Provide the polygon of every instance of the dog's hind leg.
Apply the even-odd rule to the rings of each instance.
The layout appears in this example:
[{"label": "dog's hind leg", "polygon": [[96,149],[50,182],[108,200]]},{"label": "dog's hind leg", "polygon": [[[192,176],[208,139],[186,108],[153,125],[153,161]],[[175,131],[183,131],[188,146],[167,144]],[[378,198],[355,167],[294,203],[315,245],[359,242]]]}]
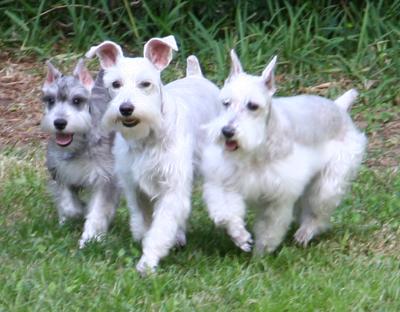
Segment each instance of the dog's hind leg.
[{"label": "dog's hind leg", "polygon": [[254,226],[255,238],[255,254],[258,255],[262,254],[266,251],[271,254],[282,242],[287,232],[293,218],[293,208],[295,199],[288,196],[268,205],[267,209],[262,209],[258,212]]},{"label": "dog's hind leg", "polygon": [[114,216],[119,200],[119,191],[115,184],[116,183],[106,183],[94,188],[92,196],[88,205],[88,211],[85,219],[84,230],[79,243],[80,248],[83,248],[88,241],[93,240],[98,240],[107,232],[109,224],[110,224]]},{"label": "dog's hind leg", "polygon": [[334,210],[339,204],[347,189],[351,180],[356,174],[362,160],[366,142],[365,135],[355,132],[347,135],[343,142],[338,142],[333,149],[335,152],[331,159],[325,167],[314,179],[308,187],[299,202],[300,216],[300,227],[295,234],[295,240],[301,245],[306,246],[312,238],[329,228],[330,218]]},{"label": "dog's hind leg", "polygon": [[217,226],[220,226],[225,228],[235,244],[244,251],[247,252],[251,251],[253,241],[250,234],[246,228],[244,219],[246,210],[245,203],[241,195],[224,189],[222,187],[212,183],[205,183],[203,189],[203,196],[206,203],[210,218],[212,219]]}]

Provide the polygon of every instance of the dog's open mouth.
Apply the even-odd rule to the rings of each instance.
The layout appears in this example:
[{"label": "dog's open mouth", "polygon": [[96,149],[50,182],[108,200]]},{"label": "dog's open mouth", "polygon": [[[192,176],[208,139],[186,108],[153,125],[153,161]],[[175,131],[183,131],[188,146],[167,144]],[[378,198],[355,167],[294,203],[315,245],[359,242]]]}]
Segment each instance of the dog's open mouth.
[{"label": "dog's open mouth", "polygon": [[131,118],[127,118],[122,120],[122,124],[126,127],[130,127],[128,128],[134,127],[141,122],[140,121],[138,118],[133,117]]},{"label": "dog's open mouth", "polygon": [[226,140],[225,142],[225,146],[228,151],[234,151],[238,149],[239,147],[239,145],[237,141],[235,140]]},{"label": "dog's open mouth", "polygon": [[56,143],[60,146],[65,147],[69,145],[70,145],[73,140],[73,134],[67,133],[56,133],[56,139],[55,137]]}]

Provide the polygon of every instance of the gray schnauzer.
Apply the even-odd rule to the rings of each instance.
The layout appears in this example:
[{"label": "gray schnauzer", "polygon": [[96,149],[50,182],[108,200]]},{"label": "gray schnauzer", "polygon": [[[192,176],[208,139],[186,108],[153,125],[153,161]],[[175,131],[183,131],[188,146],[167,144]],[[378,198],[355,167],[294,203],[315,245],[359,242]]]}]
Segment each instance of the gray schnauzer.
[{"label": "gray schnauzer", "polygon": [[[48,145],[47,154],[47,166],[52,178],[50,185],[58,210],[60,224],[64,223],[66,219],[85,216],[84,230],[78,245],[82,248],[89,240],[98,239],[107,231],[108,226],[114,215],[119,199],[119,192],[113,170],[114,162],[111,150],[114,138],[114,133],[105,131],[100,128],[100,122],[109,100],[108,92],[103,88],[102,71],[98,76],[95,84],[82,59],[77,64],[72,76],[64,76],[48,61],[48,73],[43,88],[44,115],[42,121],[42,129],[51,135]],[[86,208],[78,196],[81,189],[89,189],[92,194]]]}]

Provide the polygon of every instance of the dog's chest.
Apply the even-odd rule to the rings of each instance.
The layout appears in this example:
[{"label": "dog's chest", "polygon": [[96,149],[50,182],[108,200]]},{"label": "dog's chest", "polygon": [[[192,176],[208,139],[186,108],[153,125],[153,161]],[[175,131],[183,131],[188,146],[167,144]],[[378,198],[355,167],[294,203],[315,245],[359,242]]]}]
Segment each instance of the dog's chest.
[{"label": "dog's chest", "polygon": [[282,172],[274,170],[276,168],[265,166],[261,168],[248,168],[243,167],[237,171],[237,176],[235,180],[239,183],[236,187],[248,200],[256,201],[265,199],[269,201],[274,199],[279,194],[281,194],[283,190],[283,186],[288,178]]},{"label": "dog's chest", "polygon": [[148,148],[150,149],[136,150],[126,150],[121,153],[116,153],[116,170],[120,177],[122,179],[130,185],[144,193],[151,198],[157,197],[162,192],[163,186],[165,183],[165,171],[162,165],[162,154],[160,150],[156,148]]},{"label": "dog's chest", "polygon": [[324,166],[325,160],[323,155],[311,150],[296,147],[293,153],[282,159],[260,164],[243,163],[238,166],[235,180],[238,182],[237,189],[247,198],[251,200],[260,200],[273,201],[280,198],[293,196],[295,197],[300,196],[306,186],[319,170]]},{"label": "dog's chest", "polygon": [[71,185],[80,186],[84,186],[86,187],[95,185],[101,177],[107,178],[109,175],[103,167],[95,160],[84,157],[80,157],[75,159],[68,159],[60,161],[56,170],[56,174],[57,178],[67,184]]}]

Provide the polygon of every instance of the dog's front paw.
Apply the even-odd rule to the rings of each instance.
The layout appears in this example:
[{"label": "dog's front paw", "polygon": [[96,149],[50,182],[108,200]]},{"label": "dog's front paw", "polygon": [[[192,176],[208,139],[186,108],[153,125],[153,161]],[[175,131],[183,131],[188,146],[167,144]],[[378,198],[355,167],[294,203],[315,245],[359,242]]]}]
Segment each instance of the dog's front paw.
[{"label": "dog's front paw", "polygon": [[253,245],[254,242],[252,238],[249,238],[248,240],[240,245],[237,246],[242,249],[245,252],[251,252]]},{"label": "dog's front paw", "polygon": [[85,247],[88,243],[93,241],[98,242],[102,240],[104,236],[104,233],[99,234],[95,235],[96,234],[90,233],[85,231],[82,235],[80,240],[79,241],[79,248],[81,249]]},{"label": "dog's front paw", "polygon": [[136,269],[140,274],[143,277],[150,275],[156,272],[156,270],[157,264],[152,261],[150,261],[144,256],[142,256],[136,266]]},{"label": "dog's front paw", "polygon": [[67,217],[63,216],[60,216],[58,222],[59,226],[64,226],[67,221]]},{"label": "dog's front paw", "polygon": [[250,252],[252,249],[254,241],[253,240],[250,233],[245,229],[240,230],[234,231],[233,235],[231,236],[233,241],[235,244],[237,246],[242,250],[245,252]]},{"label": "dog's front paw", "polygon": [[176,237],[176,246],[179,247],[183,247],[185,246],[187,241],[186,240],[186,236],[184,231],[182,230],[178,230]]}]

